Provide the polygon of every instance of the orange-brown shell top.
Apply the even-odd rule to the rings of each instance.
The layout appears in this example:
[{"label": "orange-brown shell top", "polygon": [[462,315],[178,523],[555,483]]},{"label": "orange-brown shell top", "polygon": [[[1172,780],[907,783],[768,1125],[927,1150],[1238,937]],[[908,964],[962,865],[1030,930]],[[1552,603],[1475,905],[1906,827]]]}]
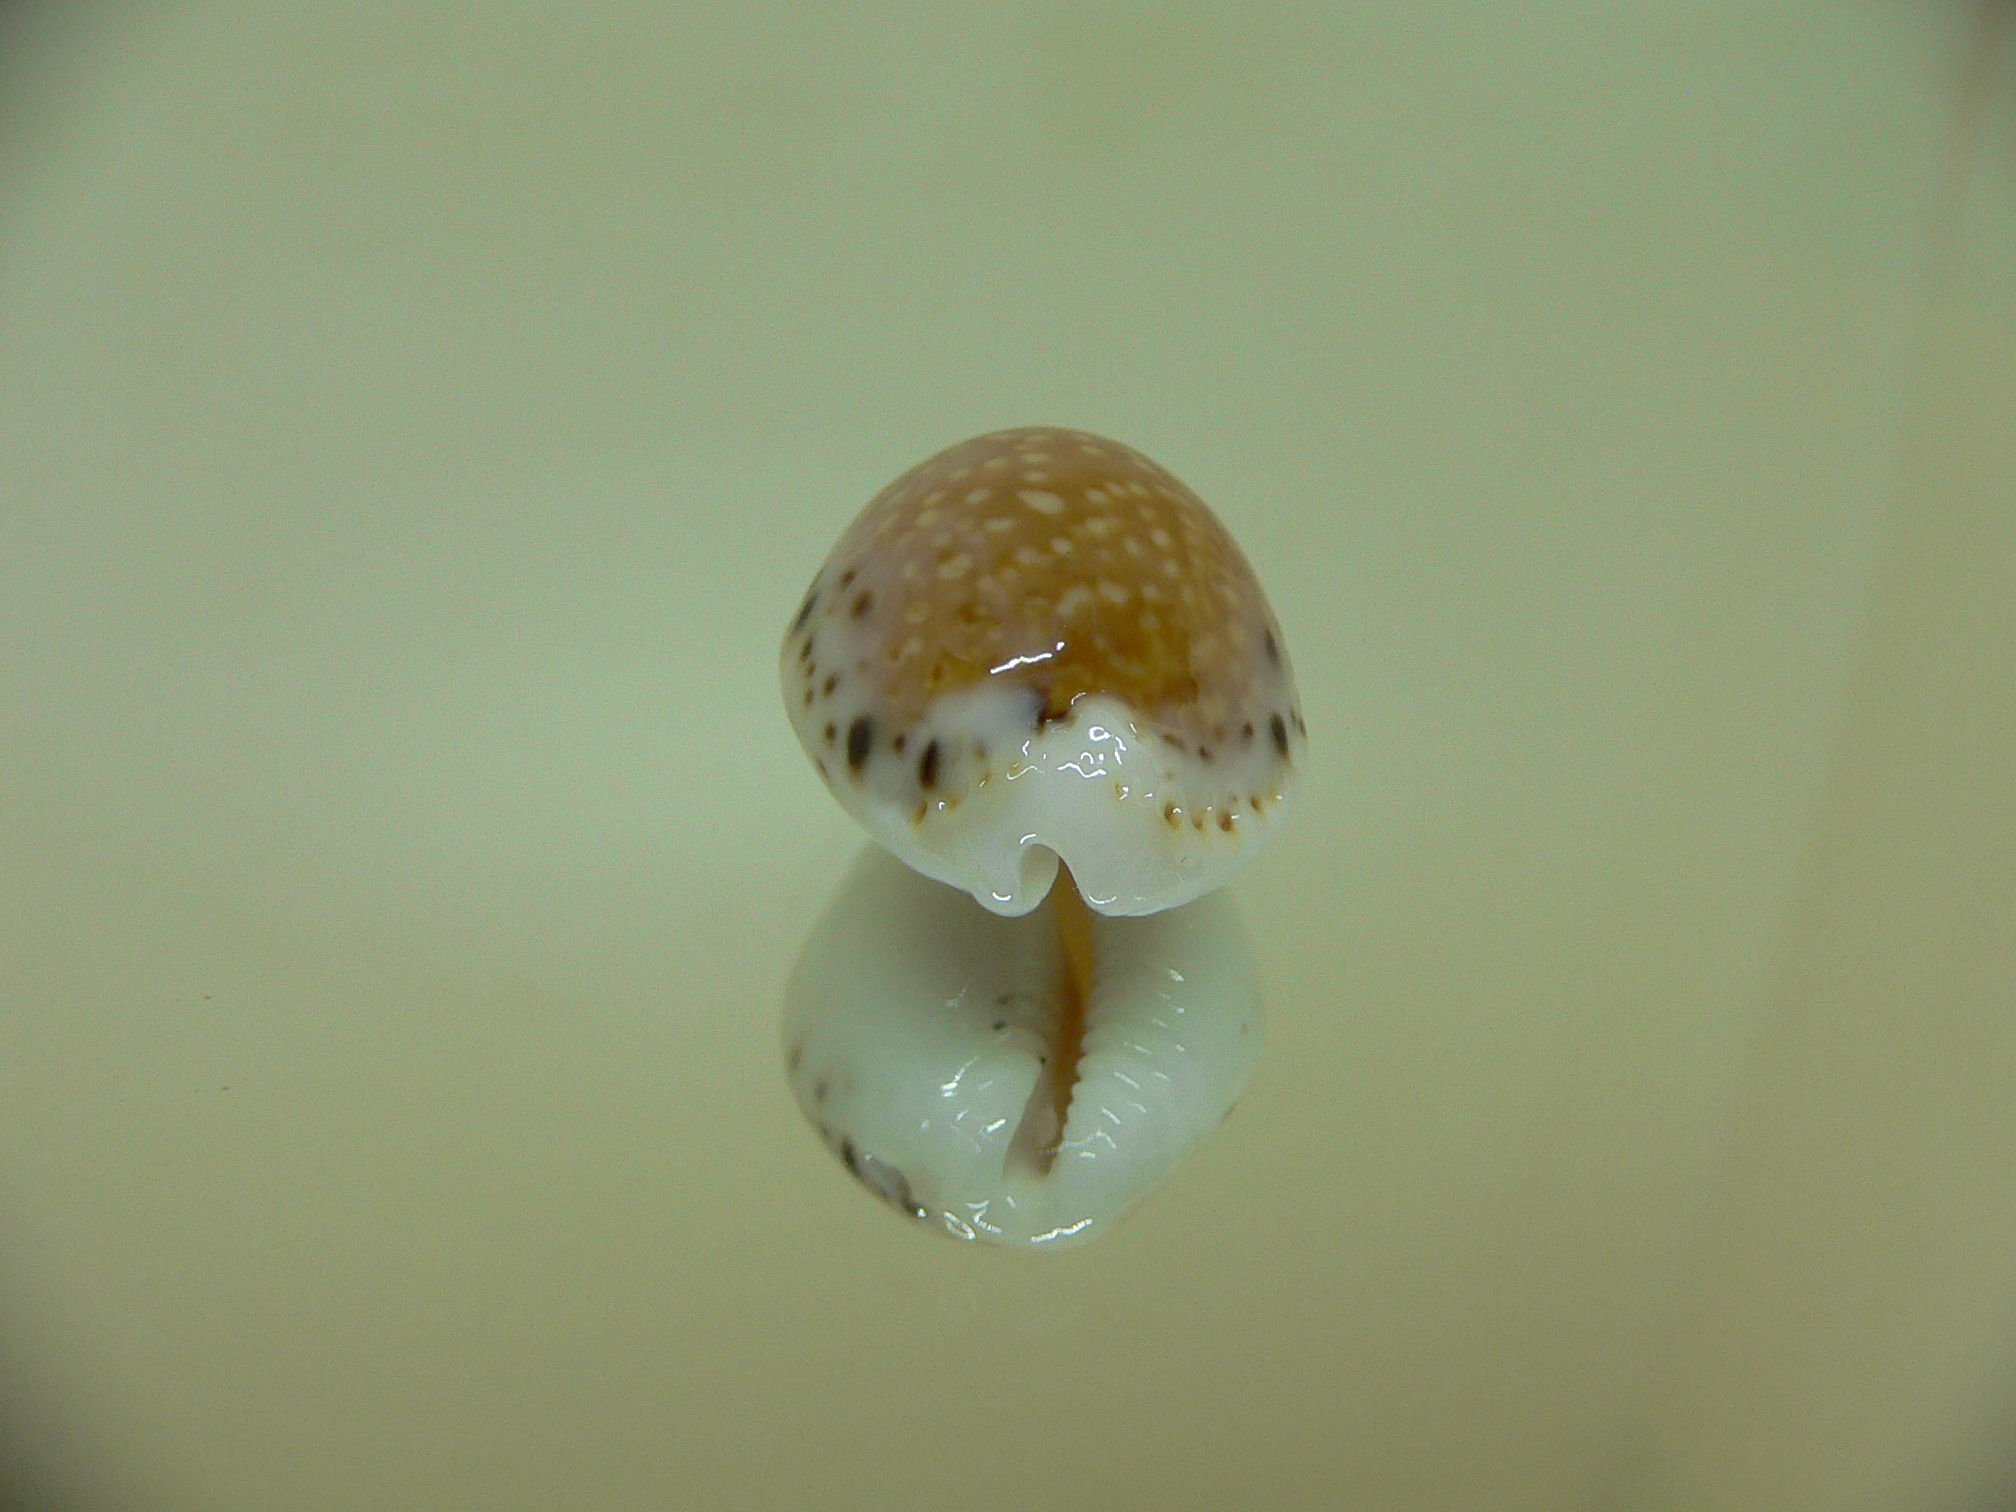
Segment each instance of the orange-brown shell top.
[{"label": "orange-brown shell top", "polygon": [[939,696],[981,683],[1016,683],[1040,693],[1044,718],[1058,718],[1079,695],[1105,692],[1157,727],[1201,743],[1238,737],[1228,723],[1247,716],[1254,676],[1281,668],[1280,633],[1245,556],[1201,500],[1159,464],[1119,443],[1072,429],[1024,428],[985,434],[940,452],[887,486],[851,526],[830,558],[826,584],[838,595],[834,614],[875,651],[857,671],[877,688],[884,715],[896,729],[911,724]]}]

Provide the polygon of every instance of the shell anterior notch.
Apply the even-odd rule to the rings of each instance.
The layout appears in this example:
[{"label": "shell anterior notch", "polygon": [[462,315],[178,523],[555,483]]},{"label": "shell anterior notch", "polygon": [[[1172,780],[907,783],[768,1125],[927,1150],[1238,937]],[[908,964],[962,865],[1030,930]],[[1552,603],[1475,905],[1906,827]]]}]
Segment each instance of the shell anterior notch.
[{"label": "shell anterior notch", "polygon": [[833,791],[879,842],[916,870],[963,889],[997,914],[1025,914],[1046,896],[1061,856],[1091,908],[1110,915],[1147,913],[1184,903],[1217,886],[1252,855],[1284,811],[1305,734],[1284,639],[1242,552],[1198,497],[1160,466],[1125,445],[1079,431],[1032,427],[985,434],[936,454],[886,487],[844,533],[791,622],[780,655],[785,702],[798,735]]}]

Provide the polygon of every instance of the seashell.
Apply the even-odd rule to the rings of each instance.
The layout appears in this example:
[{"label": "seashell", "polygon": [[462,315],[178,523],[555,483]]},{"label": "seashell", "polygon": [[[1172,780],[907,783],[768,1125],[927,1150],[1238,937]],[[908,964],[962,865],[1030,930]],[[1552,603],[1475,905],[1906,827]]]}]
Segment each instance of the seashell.
[{"label": "seashell", "polygon": [[1047,894],[1061,857],[1095,912],[1139,915],[1185,903],[1221,884],[1253,856],[1284,819],[1305,734],[1284,637],[1244,556],[1203,502],[1163,469],[1122,444],[1076,431],[1025,428],[986,435],[941,452],[884,489],[841,538],[796,613],[780,654],[785,703],[798,737],[836,797],[894,855],[1006,916],[1027,912]]}]

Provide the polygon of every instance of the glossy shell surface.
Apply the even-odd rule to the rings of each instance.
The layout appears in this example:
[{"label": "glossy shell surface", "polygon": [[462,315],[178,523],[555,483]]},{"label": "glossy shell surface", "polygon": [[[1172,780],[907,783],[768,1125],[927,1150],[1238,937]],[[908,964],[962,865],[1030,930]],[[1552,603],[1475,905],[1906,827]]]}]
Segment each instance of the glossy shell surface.
[{"label": "glossy shell surface", "polygon": [[1204,504],[1168,472],[1129,447],[1082,431],[1032,427],[980,436],[935,455],[885,488],[845,533],[814,581],[785,635],[780,662],[785,701],[797,734],[836,797],[896,856],[1007,916],[1027,912],[1045,896],[1061,855],[1094,909],[1110,915],[1151,913],[1202,896],[1247,861],[1284,814],[1306,735],[1283,635],[1243,554]]}]

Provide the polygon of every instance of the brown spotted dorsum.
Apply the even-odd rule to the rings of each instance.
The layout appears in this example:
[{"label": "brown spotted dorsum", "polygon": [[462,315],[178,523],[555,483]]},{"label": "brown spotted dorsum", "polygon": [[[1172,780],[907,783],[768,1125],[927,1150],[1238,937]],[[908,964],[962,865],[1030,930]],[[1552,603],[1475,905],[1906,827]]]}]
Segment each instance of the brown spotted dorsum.
[{"label": "brown spotted dorsum", "polygon": [[1079,431],[1031,427],[986,434],[940,452],[887,486],[845,532],[792,619],[780,657],[786,704],[798,736],[841,803],[898,858],[1006,916],[1026,913],[1048,894],[1061,857],[1089,908],[1105,915],[1140,915],[1183,904],[1218,886],[1250,857],[1283,816],[1305,735],[1283,635],[1243,554],[1199,498],[1163,468],[1125,445]]}]

